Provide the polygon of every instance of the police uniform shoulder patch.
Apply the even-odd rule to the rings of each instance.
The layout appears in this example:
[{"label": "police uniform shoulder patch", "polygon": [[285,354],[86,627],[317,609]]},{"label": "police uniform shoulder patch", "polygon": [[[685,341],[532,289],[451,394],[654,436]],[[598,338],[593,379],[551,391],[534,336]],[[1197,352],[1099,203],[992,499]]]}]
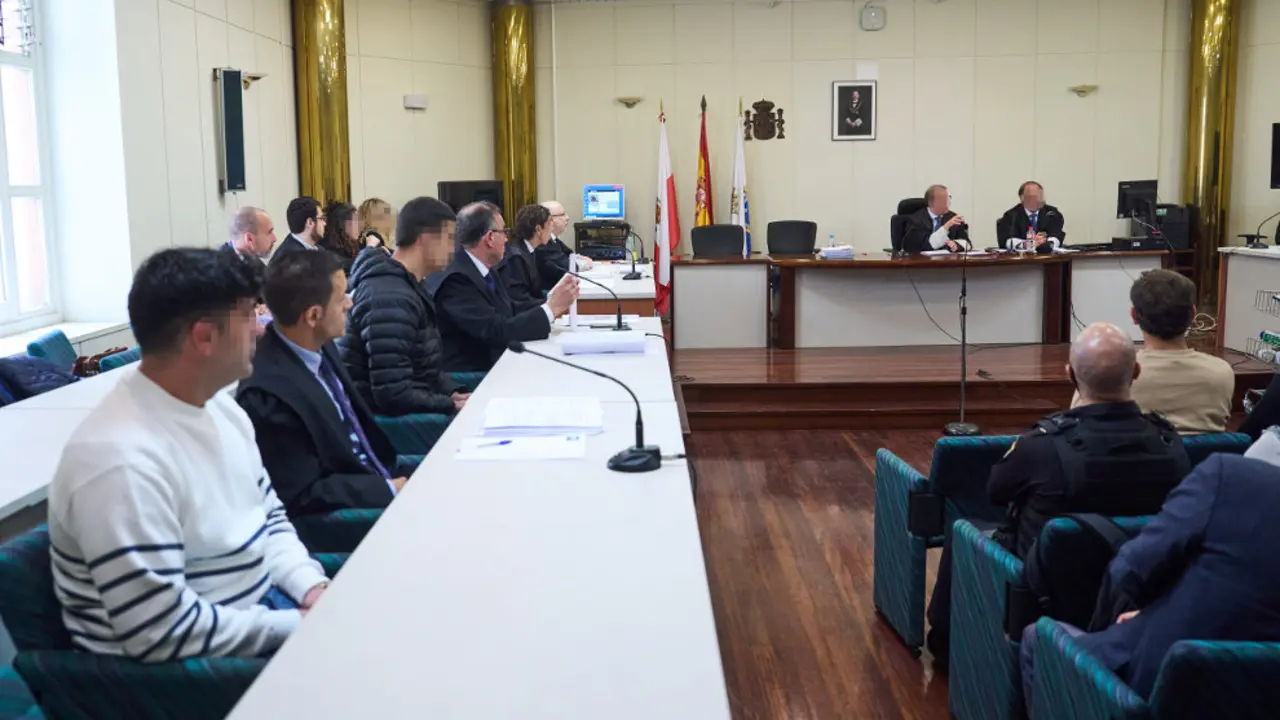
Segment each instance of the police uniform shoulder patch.
[{"label": "police uniform shoulder patch", "polygon": [[1007,458],[1013,453],[1016,448],[1018,441],[1016,438],[1003,457]]}]

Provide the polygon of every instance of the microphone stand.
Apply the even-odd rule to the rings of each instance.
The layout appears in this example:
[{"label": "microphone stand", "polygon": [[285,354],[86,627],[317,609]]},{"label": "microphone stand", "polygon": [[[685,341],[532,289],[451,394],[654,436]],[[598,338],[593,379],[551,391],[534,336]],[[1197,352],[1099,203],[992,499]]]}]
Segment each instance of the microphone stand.
[{"label": "microphone stand", "polygon": [[622,387],[630,396],[636,407],[635,442],[633,446],[618,452],[609,459],[607,466],[610,470],[621,472],[634,473],[654,471],[661,467],[661,451],[659,446],[645,446],[641,405],[635,394],[625,383],[605,373],[572,363],[553,356],[529,349],[522,342],[512,341],[507,348],[516,353],[526,353],[612,381]]},{"label": "microphone stand", "polygon": [[960,388],[959,421],[946,424],[943,430],[944,435],[952,437],[966,437],[980,435],[980,428],[975,424],[965,421],[967,376],[967,253],[961,263],[962,269],[961,288],[959,298],[959,309],[961,352],[961,369]]},{"label": "microphone stand", "polygon": [[[631,256],[631,271],[622,276],[622,280],[639,280],[643,278],[643,274],[636,270],[636,252],[632,249],[629,253]],[[630,237],[635,238],[637,246],[643,247],[639,237],[633,233],[629,233]]]},{"label": "microphone stand", "polygon": [[1242,234],[1237,236],[1251,241],[1247,245],[1248,248],[1255,249],[1266,249],[1268,246],[1261,241],[1268,237],[1261,234],[1261,230],[1265,225],[1273,219],[1280,216],[1280,211],[1270,216],[1260,223],[1254,234]]},{"label": "microphone stand", "polygon": [[[620,299],[614,290],[599,282],[572,271],[566,271],[567,274],[602,288],[606,290],[615,300],[617,307],[616,324],[611,329],[615,331],[627,331],[631,330],[630,326],[623,322],[623,314]],[[596,328],[596,326],[591,327]]]}]

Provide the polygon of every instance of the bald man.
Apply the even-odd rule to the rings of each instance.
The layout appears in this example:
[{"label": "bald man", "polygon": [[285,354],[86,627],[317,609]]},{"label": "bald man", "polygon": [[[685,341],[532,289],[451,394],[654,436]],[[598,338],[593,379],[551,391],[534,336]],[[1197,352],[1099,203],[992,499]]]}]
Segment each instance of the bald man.
[{"label": "bald man", "polygon": [[[1081,399],[1078,406],[1040,420],[1030,431],[1020,436],[992,470],[986,490],[992,505],[1008,507],[1008,518],[994,533],[995,538],[1019,557],[1025,557],[1048,520],[1070,513],[1096,513],[1108,516],[1150,515],[1158,512],[1166,496],[1191,469],[1181,438],[1173,426],[1156,414],[1144,414],[1130,396],[1132,382],[1141,373],[1133,342],[1126,333],[1110,323],[1095,323],[1085,328],[1072,345],[1066,370]],[[927,643],[935,658],[946,658],[949,643],[950,543],[949,530],[928,614],[931,626]]]},{"label": "bald man", "polygon": [[233,215],[229,225],[229,238],[223,247],[227,252],[234,252],[242,258],[253,257],[265,262],[275,244],[276,240],[273,223],[265,211],[255,207],[247,206],[238,209]]},{"label": "bald man", "polygon": [[[573,251],[559,238],[567,231],[570,219],[561,203],[553,200],[540,203],[550,212],[551,232],[552,236],[549,241],[535,249],[534,253],[543,287],[543,292],[549,292],[559,281],[568,269],[570,257],[575,257]],[[579,271],[590,269],[592,262],[589,258],[578,255],[576,264]]]}]

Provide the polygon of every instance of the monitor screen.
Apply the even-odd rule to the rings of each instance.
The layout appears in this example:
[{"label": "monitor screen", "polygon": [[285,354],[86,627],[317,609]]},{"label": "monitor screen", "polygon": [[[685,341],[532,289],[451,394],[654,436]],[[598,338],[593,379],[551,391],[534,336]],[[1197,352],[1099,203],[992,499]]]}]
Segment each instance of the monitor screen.
[{"label": "monitor screen", "polygon": [[620,219],[624,217],[625,208],[624,185],[589,185],[584,187],[583,198],[583,219]]},{"label": "monitor screen", "polygon": [[1271,167],[1271,189],[1280,189],[1280,123],[1273,124]]}]

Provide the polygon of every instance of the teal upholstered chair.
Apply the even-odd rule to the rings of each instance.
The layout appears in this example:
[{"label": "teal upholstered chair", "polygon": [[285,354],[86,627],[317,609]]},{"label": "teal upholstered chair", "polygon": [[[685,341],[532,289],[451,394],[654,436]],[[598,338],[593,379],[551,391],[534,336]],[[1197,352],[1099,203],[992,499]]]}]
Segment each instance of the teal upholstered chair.
[{"label": "teal upholstered chair", "polygon": [[[432,413],[420,413],[395,417],[378,415],[375,419],[380,429],[387,435],[398,454],[426,456],[443,434],[452,420],[452,416]],[[465,392],[475,391],[487,373],[483,372],[458,372],[449,374],[450,378]]]},{"label": "teal upholstered chair", "polygon": [[100,360],[99,365],[100,371],[104,372],[116,369],[140,361],[140,350],[137,346],[105,357]]},{"label": "teal upholstered chair", "polygon": [[53,330],[27,345],[27,355],[42,359],[64,370],[69,371],[73,368],[78,357],[76,350],[62,330]]},{"label": "teal upholstered chair", "polygon": [[[110,716],[142,720],[181,718],[187,720],[224,719],[267,662],[263,659],[211,658],[144,664],[125,658],[101,655],[76,650],[62,622],[60,606],[54,593],[47,526],[41,526],[0,546],[0,614],[18,651],[13,664],[45,712],[52,717],[85,720]],[[339,570],[346,555],[316,555],[331,577]]]},{"label": "teal upholstered chair", "polygon": [[38,720],[45,717],[37,705],[26,684],[11,667],[0,668],[0,720]]},{"label": "teal upholstered chair", "polygon": [[1229,717],[1233,720],[1270,720],[1280,715],[1280,643],[1205,641],[1182,641],[1175,643],[1165,657],[1150,698],[1143,699],[1071,637],[1058,623],[1043,618],[1036,625],[1036,669],[1033,695],[1036,720],[1198,720]]},{"label": "teal upholstered chair", "polygon": [[[885,448],[877,452],[875,498],[873,600],[876,609],[912,650],[917,652],[924,641],[926,553],[931,548],[941,548],[945,530],[961,518],[1000,523],[1005,517],[1006,508],[989,504],[985,490],[992,466],[1001,459],[1015,440],[1015,436],[980,436],[968,438],[942,438],[937,441],[927,478]],[[1183,437],[1192,466],[1216,452],[1242,453],[1249,447],[1249,437],[1235,432]]]},{"label": "teal upholstered chair", "polygon": [[348,553],[353,552],[384,511],[381,509],[345,509],[324,514],[303,516],[291,519],[291,522],[304,545],[313,553]]},{"label": "teal upholstered chair", "polygon": [[[1019,667],[1020,642],[1023,629],[1041,615],[1028,588],[1023,561],[968,521],[955,523],[952,554],[953,572],[950,655],[948,684],[951,715],[958,720],[1013,720],[1026,717]],[[1087,626],[1105,567],[1088,568],[1098,576],[1083,579],[1075,576],[1087,569],[1079,563],[1065,562],[1061,559],[1082,557],[1092,545],[1092,538],[1075,520],[1062,518],[1049,521],[1039,538],[1045,574],[1061,573],[1060,583],[1047,576],[1052,587],[1079,588],[1078,597],[1068,603],[1079,615],[1057,617],[1082,627]],[[1139,532],[1151,518],[1145,517],[1114,519],[1131,536]]]}]

